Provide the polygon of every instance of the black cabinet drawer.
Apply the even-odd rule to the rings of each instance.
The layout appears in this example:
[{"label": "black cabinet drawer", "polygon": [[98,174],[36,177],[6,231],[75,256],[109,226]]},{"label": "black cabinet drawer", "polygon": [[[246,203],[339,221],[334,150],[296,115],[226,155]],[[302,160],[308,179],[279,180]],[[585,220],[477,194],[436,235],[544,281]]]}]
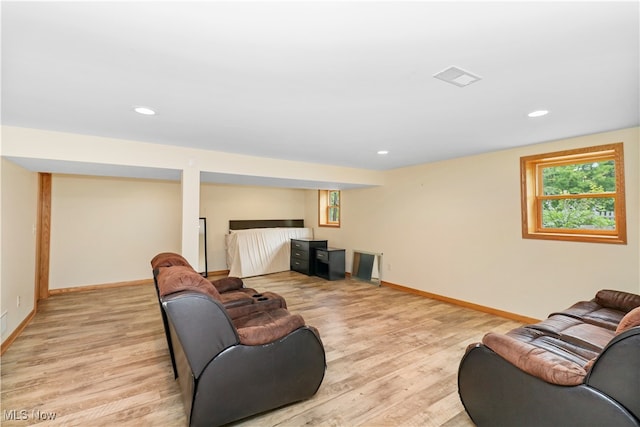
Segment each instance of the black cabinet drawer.
[{"label": "black cabinet drawer", "polygon": [[320,277],[330,280],[343,280],[345,277],[345,250],[336,248],[316,249],[315,268],[315,274]]},{"label": "black cabinet drawer", "polygon": [[294,249],[299,250],[307,251],[308,253],[309,245],[309,241],[298,240],[292,239],[291,241],[291,245],[292,253]]},{"label": "black cabinet drawer", "polygon": [[309,252],[308,250],[294,249],[292,247],[291,253],[291,257],[293,258],[304,259],[308,260],[309,258]]},{"label": "black cabinet drawer", "polygon": [[328,262],[329,260],[328,252],[325,250],[317,250],[316,253],[316,259],[324,262]]},{"label": "black cabinet drawer", "polygon": [[296,271],[309,275],[315,275],[315,269],[316,249],[321,248],[327,248],[327,240],[303,239],[291,239],[290,269]]},{"label": "black cabinet drawer", "polygon": [[304,259],[292,258],[290,264],[291,270],[297,271],[306,274],[308,274],[309,266],[309,261],[308,259]]}]

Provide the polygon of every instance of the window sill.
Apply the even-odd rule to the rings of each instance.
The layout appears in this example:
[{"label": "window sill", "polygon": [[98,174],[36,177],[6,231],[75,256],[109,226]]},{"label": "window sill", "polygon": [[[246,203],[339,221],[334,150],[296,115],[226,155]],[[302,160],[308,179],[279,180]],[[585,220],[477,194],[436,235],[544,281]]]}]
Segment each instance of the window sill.
[{"label": "window sill", "polygon": [[581,234],[582,235],[570,234],[537,232],[535,233],[526,233],[522,235],[523,239],[557,240],[562,241],[585,242],[594,243],[627,244],[626,236],[589,235]]}]

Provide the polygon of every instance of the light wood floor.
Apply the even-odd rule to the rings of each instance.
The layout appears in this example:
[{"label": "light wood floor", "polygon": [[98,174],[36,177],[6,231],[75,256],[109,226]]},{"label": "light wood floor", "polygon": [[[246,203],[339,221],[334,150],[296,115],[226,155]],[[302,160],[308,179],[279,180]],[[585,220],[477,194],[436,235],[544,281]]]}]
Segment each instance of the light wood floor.
[{"label": "light wood floor", "polygon": [[[488,331],[504,332],[518,326],[516,322],[392,289],[352,280],[330,282],[292,272],[245,279],[246,286],[278,293],[285,297],[290,311],[302,314],[307,323],[319,329],[326,350],[327,372],[318,393],[311,399],[238,422],[237,426],[473,426],[458,398],[456,379],[458,364],[467,345],[480,339]],[[55,419],[44,425],[85,426],[120,425],[143,426],[184,426],[186,421],[177,385],[174,380],[153,284],[58,295],[40,302],[39,313],[1,358],[1,422],[3,426],[36,424],[50,413],[55,413]],[[15,418],[26,417],[23,421],[8,420],[12,413]]]}]

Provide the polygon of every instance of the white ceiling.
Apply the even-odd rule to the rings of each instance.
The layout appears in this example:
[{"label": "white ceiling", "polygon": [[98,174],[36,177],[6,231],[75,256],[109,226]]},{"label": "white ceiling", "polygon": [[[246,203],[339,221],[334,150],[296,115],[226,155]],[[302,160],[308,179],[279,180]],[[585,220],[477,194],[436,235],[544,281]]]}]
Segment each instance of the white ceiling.
[{"label": "white ceiling", "polygon": [[[2,2],[2,124],[53,130],[333,165],[382,170],[610,130],[640,125],[640,2],[518,2],[346,1],[120,2]],[[453,64],[483,78],[463,89],[432,77]],[[159,114],[148,118],[132,112],[134,105],[152,106]],[[527,112],[545,108],[551,113],[538,119],[527,118]],[[375,154],[379,150],[388,150],[386,157]]]}]

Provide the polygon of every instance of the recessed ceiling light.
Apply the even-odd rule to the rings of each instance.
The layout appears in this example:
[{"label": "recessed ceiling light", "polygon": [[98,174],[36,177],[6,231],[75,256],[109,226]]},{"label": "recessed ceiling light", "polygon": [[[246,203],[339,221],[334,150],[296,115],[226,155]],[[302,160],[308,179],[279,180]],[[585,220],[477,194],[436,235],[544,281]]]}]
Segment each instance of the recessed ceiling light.
[{"label": "recessed ceiling light", "polygon": [[533,117],[531,118],[540,117],[548,114],[550,112],[547,110],[535,110],[537,111],[530,112],[528,115],[528,117]]},{"label": "recessed ceiling light", "polygon": [[140,114],[145,115],[155,115],[156,113],[155,111],[147,107],[139,106],[134,108],[134,111]]},{"label": "recessed ceiling light", "polygon": [[388,154],[388,151],[387,150],[381,150],[376,153],[380,155],[384,155]]}]

